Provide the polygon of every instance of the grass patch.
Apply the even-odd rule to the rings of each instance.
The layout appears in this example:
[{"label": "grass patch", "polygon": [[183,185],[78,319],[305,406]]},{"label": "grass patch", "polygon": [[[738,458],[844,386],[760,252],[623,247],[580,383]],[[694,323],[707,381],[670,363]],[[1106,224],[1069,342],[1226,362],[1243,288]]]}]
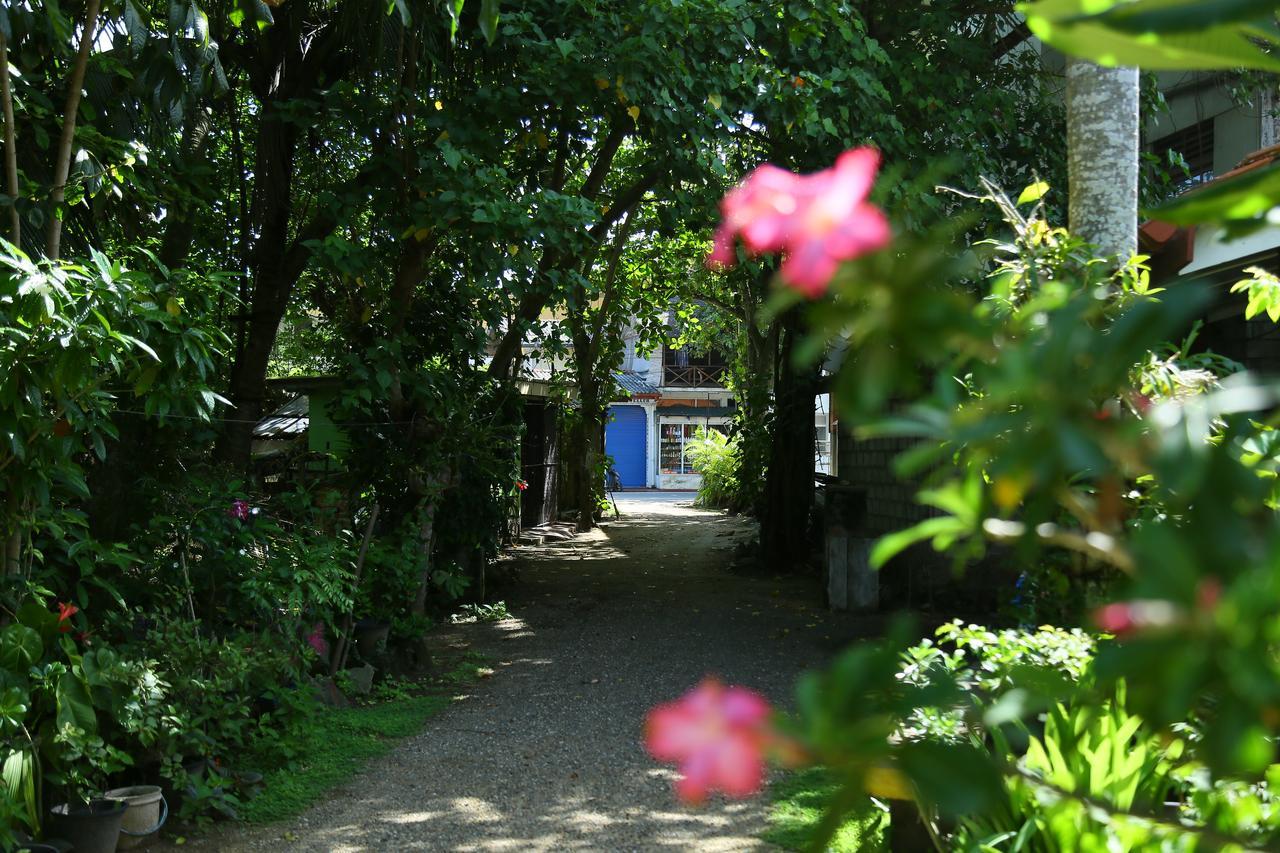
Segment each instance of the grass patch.
[{"label": "grass patch", "polygon": [[[763,835],[764,840],[789,850],[810,850],[814,833],[829,801],[839,789],[839,784],[822,768],[814,768],[788,775],[771,786],[770,827]],[[865,804],[851,813],[825,849],[839,853],[858,851],[883,851],[888,820],[887,815],[868,799]]]},{"label": "grass patch", "polygon": [[[257,824],[276,822],[292,818],[326,797],[329,791],[346,782],[367,763],[391,751],[400,740],[420,732],[427,721],[454,701],[447,695],[409,695],[404,686],[384,693],[389,700],[341,709],[323,708],[304,720],[291,733],[290,739],[298,758],[288,766],[264,773],[264,791],[245,803],[239,813],[245,822]],[[451,685],[467,683],[490,673],[482,656],[468,653],[456,668],[439,680]]]}]

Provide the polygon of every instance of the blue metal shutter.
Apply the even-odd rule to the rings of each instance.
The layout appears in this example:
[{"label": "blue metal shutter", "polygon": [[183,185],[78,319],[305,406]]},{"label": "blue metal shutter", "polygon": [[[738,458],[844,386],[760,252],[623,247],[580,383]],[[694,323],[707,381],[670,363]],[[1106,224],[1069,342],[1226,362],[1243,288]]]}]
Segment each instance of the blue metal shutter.
[{"label": "blue metal shutter", "polygon": [[624,487],[631,488],[641,488],[646,486],[647,459],[647,427],[645,411],[642,407],[633,405],[615,405],[609,407],[609,416],[605,431],[605,452],[613,457],[615,468]]}]

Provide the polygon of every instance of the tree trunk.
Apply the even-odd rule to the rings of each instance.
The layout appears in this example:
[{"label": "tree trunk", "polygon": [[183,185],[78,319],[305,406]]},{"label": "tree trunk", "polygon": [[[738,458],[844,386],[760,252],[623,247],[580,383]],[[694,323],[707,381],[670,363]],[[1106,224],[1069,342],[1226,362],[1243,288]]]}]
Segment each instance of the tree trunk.
[{"label": "tree trunk", "polygon": [[228,390],[234,407],[216,450],[220,459],[242,469],[249,466],[253,427],[262,416],[267,368],[281,322],[295,287],[310,258],[309,244],[327,237],[337,226],[337,211],[327,204],[300,228],[293,222],[292,191],[300,126],[290,101],[323,86],[330,71],[326,65],[344,36],[331,26],[316,32],[305,20],[310,10],[306,3],[290,3],[263,35],[259,55],[247,67],[254,94],[260,102],[251,217],[256,233],[249,263],[252,284],[243,346],[239,347]]},{"label": "tree trunk", "polygon": [[48,258],[56,260],[60,255],[63,214],[60,208],[65,198],[66,184],[69,176],[79,104],[89,55],[93,43],[100,6],[100,0],[89,0],[77,55],[68,84],[68,92],[63,115],[63,125],[54,166],[54,178],[50,196],[52,210],[47,234],[46,253]]},{"label": "tree trunk", "polygon": [[603,409],[599,404],[599,386],[596,382],[580,399],[581,403],[577,422],[572,435],[572,448],[574,476],[572,486],[573,504],[578,511],[577,530],[582,533],[591,530],[595,525],[595,514],[601,487],[597,473],[597,466],[602,454]]},{"label": "tree trunk", "polygon": [[761,548],[763,563],[772,571],[797,570],[805,565],[809,551],[808,531],[814,496],[814,401],[818,388],[818,365],[797,370],[792,363],[793,352],[803,331],[799,314],[793,309],[781,321],[784,325],[780,368],[775,381],[775,414],[761,520]]},{"label": "tree trunk", "polygon": [[[185,210],[172,208],[168,218],[159,254],[160,261],[171,269],[180,268],[185,262],[193,245],[197,217],[207,215],[207,211]],[[188,115],[180,147],[180,160],[178,171],[189,171],[194,167],[207,162],[206,145],[213,122],[213,115],[199,104]]]},{"label": "tree trunk", "polygon": [[1067,117],[1069,160],[1069,229],[1078,236],[1096,245],[1103,255],[1125,262],[1137,251],[1139,106],[1139,78],[1137,68],[1104,68],[1087,61],[1070,58],[1067,65]]},{"label": "tree trunk", "polygon": [[4,36],[0,33],[0,105],[2,103],[4,127],[4,167],[6,194],[10,196],[12,205],[10,213],[10,240],[17,249],[21,247],[21,219],[17,204],[18,197],[20,192],[16,154],[16,130],[10,81],[7,43]]},{"label": "tree trunk", "polygon": [[288,267],[285,247],[289,246],[289,228],[292,211],[292,182],[296,152],[296,126],[271,103],[263,109],[259,124],[253,208],[260,231],[251,260],[253,282],[249,305],[241,307],[248,315],[244,344],[237,354],[230,378],[229,396],[234,406],[218,447],[220,458],[238,468],[247,468],[250,458],[253,427],[262,416],[267,369],[280,324],[301,268],[294,274]]}]

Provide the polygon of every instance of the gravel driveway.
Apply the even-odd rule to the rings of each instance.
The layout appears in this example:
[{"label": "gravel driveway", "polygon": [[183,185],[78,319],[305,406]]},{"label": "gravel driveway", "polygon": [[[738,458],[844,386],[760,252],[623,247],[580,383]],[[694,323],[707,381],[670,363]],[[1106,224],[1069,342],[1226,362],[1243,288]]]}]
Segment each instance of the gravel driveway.
[{"label": "gravel driveway", "polygon": [[518,549],[519,581],[502,592],[515,619],[461,627],[450,635],[497,660],[496,674],[430,722],[426,728],[302,817],[286,824],[250,829],[230,827],[186,846],[198,849],[344,851],[401,850],[516,851],[693,849],[707,851],[764,849],[757,836],[766,826],[764,798],[741,802],[714,801],[697,811],[678,806],[671,793],[672,771],[650,761],[640,745],[641,722],[651,705],[680,695],[708,672],[761,691],[785,705],[797,673],[828,658],[836,648],[868,626],[821,609],[814,580],[737,575],[728,570],[734,545],[753,536],[752,522],[691,508],[688,498],[619,495],[623,517],[577,539]]}]

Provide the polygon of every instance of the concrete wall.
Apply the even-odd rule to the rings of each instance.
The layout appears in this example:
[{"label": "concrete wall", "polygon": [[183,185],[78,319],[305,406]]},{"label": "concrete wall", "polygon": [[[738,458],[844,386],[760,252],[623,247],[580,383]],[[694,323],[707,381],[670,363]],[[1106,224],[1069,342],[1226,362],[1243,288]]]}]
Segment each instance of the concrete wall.
[{"label": "concrete wall", "polygon": [[[1264,116],[1270,109],[1270,98],[1256,97],[1250,105],[1235,104],[1226,90],[1215,83],[1216,75],[1205,72],[1172,72],[1159,75],[1161,86],[1166,92],[1168,111],[1150,117],[1145,128],[1145,142],[1148,143],[1211,118],[1214,126],[1214,145],[1213,170],[1215,175],[1220,175],[1234,168],[1247,155],[1263,146],[1262,131]],[[1272,120],[1270,115],[1265,115],[1266,121]]]}]

